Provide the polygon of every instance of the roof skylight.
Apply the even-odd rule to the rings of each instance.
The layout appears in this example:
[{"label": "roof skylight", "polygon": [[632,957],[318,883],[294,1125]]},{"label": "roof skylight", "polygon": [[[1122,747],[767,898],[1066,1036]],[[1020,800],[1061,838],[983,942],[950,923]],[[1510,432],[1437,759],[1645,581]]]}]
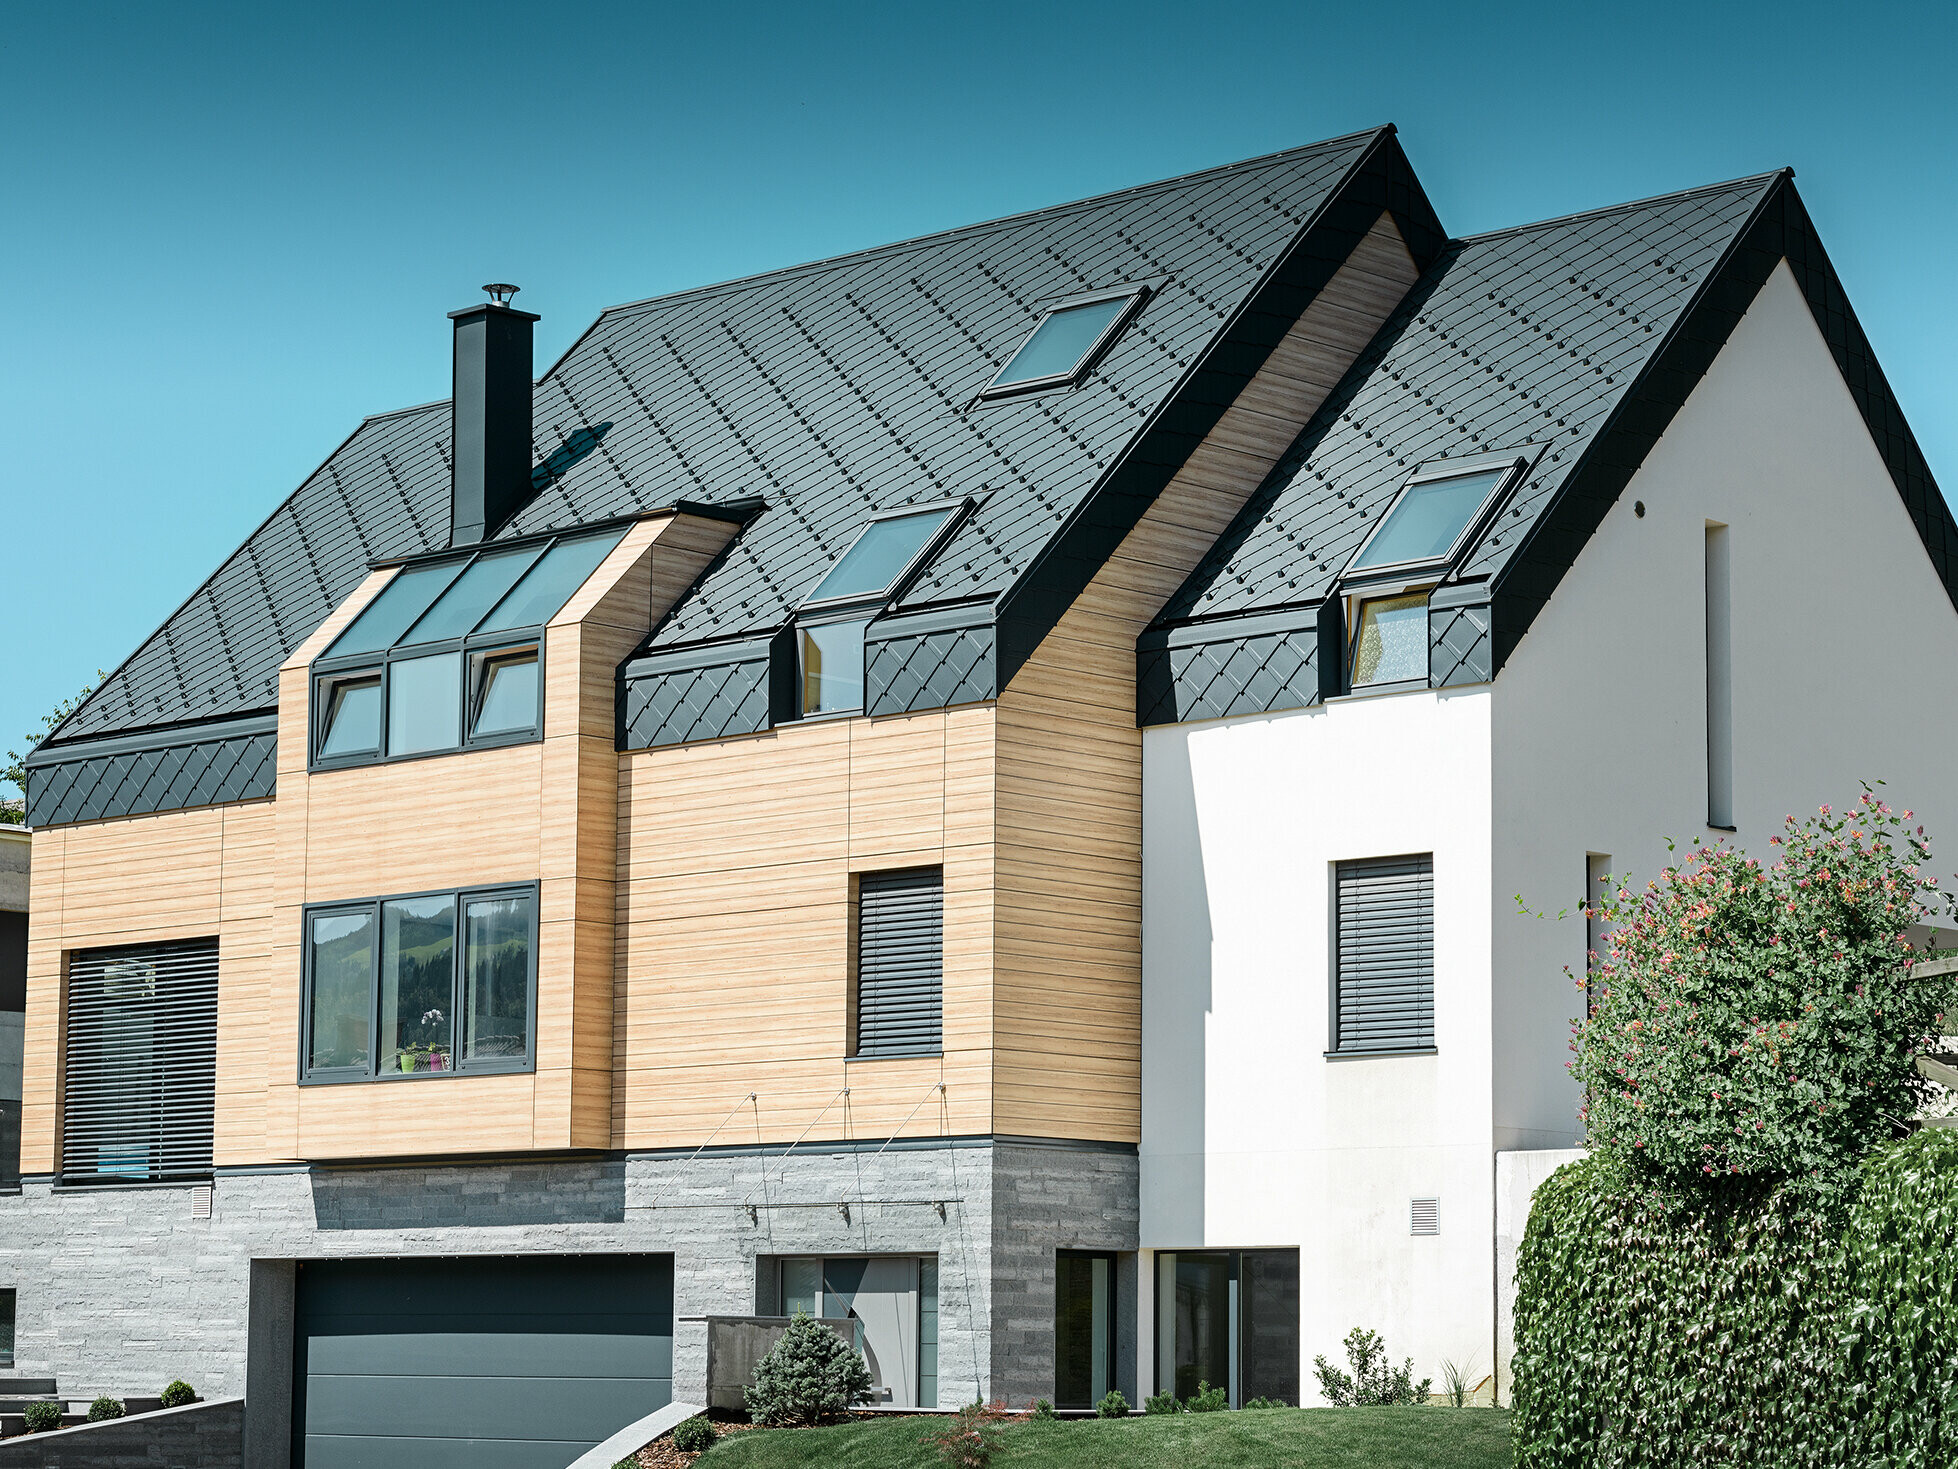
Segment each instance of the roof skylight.
[{"label": "roof skylight", "polygon": [[1348,571],[1373,571],[1449,560],[1491,500],[1510,477],[1518,461],[1511,460],[1462,472],[1449,472],[1446,466],[1436,466],[1433,473],[1419,473],[1403,488],[1390,510],[1368,537]]},{"label": "roof skylight", "polygon": [[874,519],[865,525],[849,548],[806,600],[808,604],[888,596],[961,508],[954,504]]},{"label": "roof skylight", "polygon": [[1080,375],[1128,318],[1141,296],[1138,290],[1050,309],[1019,349],[988,385],[986,393],[1016,392],[1069,382]]}]

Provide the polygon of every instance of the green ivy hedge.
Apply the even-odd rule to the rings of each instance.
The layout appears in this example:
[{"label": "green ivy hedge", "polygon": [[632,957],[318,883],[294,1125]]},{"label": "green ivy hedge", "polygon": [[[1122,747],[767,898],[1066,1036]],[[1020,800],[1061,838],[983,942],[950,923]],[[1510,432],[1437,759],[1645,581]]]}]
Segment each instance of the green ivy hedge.
[{"label": "green ivy hedge", "polygon": [[1796,1193],[1678,1195],[1643,1186],[1623,1165],[1601,1154],[1559,1171],[1537,1192],[1518,1262],[1514,1427],[1517,1469],[1640,1469],[1682,1465],[1773,1465],[1777,1469],[1895,1466],[1899,1469],[1946,1469],[1958,1461],[1958,1130],[1928,1130],[1874,1151],[1861,1168],[1858,1187],[1837,1207],[1819,1209]]}]

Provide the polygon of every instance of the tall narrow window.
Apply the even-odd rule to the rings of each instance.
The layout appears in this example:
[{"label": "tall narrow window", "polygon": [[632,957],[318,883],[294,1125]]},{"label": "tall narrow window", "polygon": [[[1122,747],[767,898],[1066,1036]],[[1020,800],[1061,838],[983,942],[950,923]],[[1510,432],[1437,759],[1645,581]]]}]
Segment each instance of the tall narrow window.
[{"label": "tall narrow window", "polygon": [[519,1060],[528,1054],[528,1036],[534,899],[529,893],[470,899],[467,903],[464,996],[464,1062]]},{"label": "tall narrow window", "polygon": [[0,1368],[10,1368],[14,1367],[17,1300],[15,1289],[0,1289]]},{"label": "tall narrow window", "polygon": [[1593,971],[1606,946],[1606,929],[1598,908],[1607,896],[1611,858],[1607,855],[1592,853],[1587,855],[1586,894],[1586,940],[1587,952],[1586,1017],[1598,1001],[1597,982]]},{"label": "tall narrow window", "polygon": [[941,868],[863,874],[859,879],[855,1054],[861,1057],[935,1055],[942,1051],[942,962],[943,892]]},{"label": "tall narrow window", "polygon": [[1110,1254],[1060,1250],[1056,1260],[1055,1405],[1066,1408],[1087,1408],[1097,1405],[1114,1384],[1114,1257]]},{"label": "tall narrow window", "polygon": [[1433,985],[1434,969],[1434,903],[1432,854],[1339,863],[1336,868],[1336,939],[1332,1050],[1335,1055],[1429,1051],[1434,1047]]},{"label": "tall narrow window", "polygon": [[1709,522],[1705,534],[1705,652],[1706,686],[1707,823],[1710,827],[1734,830],[1732,667],[1732,613],[1729,527]]},{"label": "tall narrow window", "polygon": [[66,1182],[181,1179],[209,1175],[212,1164],[215,1083],[218,944],[213,938],[171,944],[78,951],[69,958],[62,1095],[61,1177]]}]

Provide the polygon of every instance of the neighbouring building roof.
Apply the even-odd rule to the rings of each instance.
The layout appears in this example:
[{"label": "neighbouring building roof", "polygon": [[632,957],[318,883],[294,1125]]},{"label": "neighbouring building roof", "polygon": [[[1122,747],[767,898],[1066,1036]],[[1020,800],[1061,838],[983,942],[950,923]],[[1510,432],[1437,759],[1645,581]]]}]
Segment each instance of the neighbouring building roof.
[{"label": "neighbouring building roof", "polygon": [[[872,511],[960,494],[982,502],[906,595],[905,608],[992,601],[1018,581],[1084,506],[1312,221],[1367,160],[1399,149],[1382,129],[1110,195],[605,312],[536,386],[534,417],[537,497],[498,532],[505,539],[688,500],[713,504],[760,496],[768,506],[656,633],[659,648],[776,629]],[[445,401],[369,418],[56,733],[55,744],[262,711],[276,704],[276,668],[378,560],[431,551],[447,543],[450,413]],[[971,401],[1025,337],[1046,300],[1132,280],[1159,287],[1080,389],[975,406]]]}]

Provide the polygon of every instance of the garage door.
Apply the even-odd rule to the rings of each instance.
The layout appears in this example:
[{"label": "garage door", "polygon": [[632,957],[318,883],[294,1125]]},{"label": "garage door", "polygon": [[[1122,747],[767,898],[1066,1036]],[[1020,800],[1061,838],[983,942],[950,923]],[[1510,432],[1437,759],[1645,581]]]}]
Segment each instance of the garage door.
[{"label": "garage door", "polygon": [[303,1262],[298,1269],[295,1332],[294,1464],[319,1469],[564,1469],[580,1452],[671,1400],[672,1257],[631,1255]]}]

